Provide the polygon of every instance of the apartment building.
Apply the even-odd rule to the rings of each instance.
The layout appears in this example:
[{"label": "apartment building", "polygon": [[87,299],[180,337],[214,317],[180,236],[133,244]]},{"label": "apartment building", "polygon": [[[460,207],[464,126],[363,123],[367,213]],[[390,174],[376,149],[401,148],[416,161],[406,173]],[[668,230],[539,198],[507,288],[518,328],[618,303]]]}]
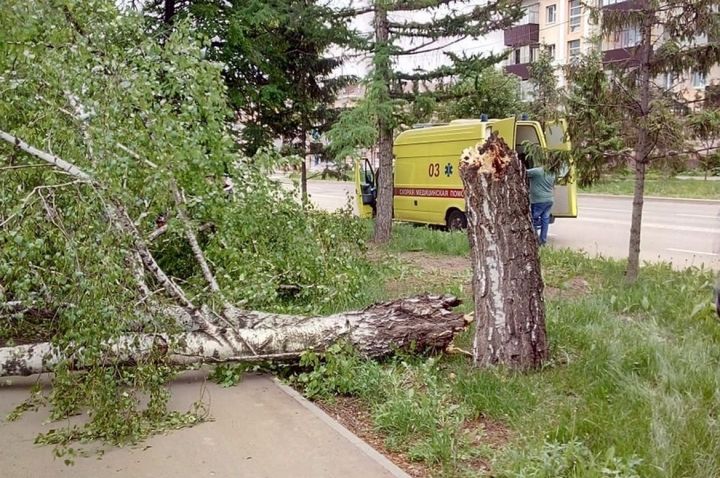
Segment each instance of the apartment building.
[{"label": "apartment building", "polygon": [[[637,64],[636,47],[641,40],[639,30],[636,26],[623,29],[603,38],[599,45],[593,43],[593,38],[597,36],[598,28],[590,22],[590,11],[582,5],[581,0],[525,0],[526,15],[518,24],[504,31],[504,44],[512,49],[505,65],[506,71],[521,77],[521,96],[525,99],[530,99],[532,92],[528,82],[530,65],[537,57],[541,48],[545,48],[551,55],[557,68],[558,83],[562,87],[565,83],[562,66],[571,62],[573,58],[585,53],[592,48],[601,48],[603,61],[609,68],[615,66],[633,66]],[[688,101],[701,100],[712,88],[720,89],[720,65],[716,65],[706,74],[689,71],[682,75],[662,75],[655,79],[659,87],[679,93]],[[598,0],[602,9],[623,10],[637,8],[640,0]],[[659,31],[655,33],[657,40],[661,41],[665,32]],[[708,38],[698,37],[696,42],[707,42]]]},{"label": "apartment building", "polygon": [[[686,71],[683,75],[671,74],[664,74],[655,79],[656,83],[660,88],[680,94],[681,98],[688,102],[690,109],[694,109],[712,88],[720,84],[720,65],[715,65],[707,74],[695,71]],[[602,39],[601,45],[604,63],[609,66],[616,65],[622,66],[626,65],[631,66],[638,65],[637,52],[635,48],[641,41],[639,26],[626,28]],[[601,0],[603,9],[620,11],[637,8],[642,0]],[[653,34],[653,40],[656,44],[662,42],[667,33],[657,29]],[[698,44],[702,44],[708,41],[707,37],[700,35],[693,41]]]},{"label": "apartment building", "polygon": [[[529,78],[529,67],[543,49],[549,52],[555,64],[561,66],[570,62],[573,58],[586,52],[591,46],[592,26],[590,22],[590,12],[582,6],[581,0],[530,0],[525,2],[526,13],[522,20],[514,26],[504,30],[504,45],[512,49],[505,65],[506,72],[520,76],[523,96],[527,97],[531,92],[525,81]],[[561,69],[558,67],[558,80],[561,87],[565,83]]]}]

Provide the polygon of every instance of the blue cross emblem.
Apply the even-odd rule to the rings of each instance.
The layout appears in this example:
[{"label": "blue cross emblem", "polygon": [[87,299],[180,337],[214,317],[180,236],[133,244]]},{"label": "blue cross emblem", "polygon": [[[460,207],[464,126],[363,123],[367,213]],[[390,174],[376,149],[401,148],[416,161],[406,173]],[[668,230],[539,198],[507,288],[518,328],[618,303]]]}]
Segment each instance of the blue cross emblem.
[{"label": "blue cross emblem", "polygon": [[451,163],[448,163],[445,167],[445,174],[448,178],[449,177],[453,174],[453,167]]}]

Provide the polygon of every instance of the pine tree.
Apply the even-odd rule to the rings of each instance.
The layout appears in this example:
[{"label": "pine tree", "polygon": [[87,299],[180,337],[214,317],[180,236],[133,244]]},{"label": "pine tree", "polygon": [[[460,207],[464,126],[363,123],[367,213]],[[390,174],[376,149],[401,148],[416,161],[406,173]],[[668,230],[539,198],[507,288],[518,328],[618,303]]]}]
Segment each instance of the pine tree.
[{"label": "pine tree", "polygon": [[[161,28],[171,28],[176,20],[191,15],[199,30],[211,40],[208,57],[225,65],[224,73],[231,104],[243,126],[241,132],[242,150],[251,156],[261,148],[272,144],[276,139],[283,138],[286,143],[295,145],[294,151],[304,158],[307,153],[307,136],[311,130],[325,131],[338,114],[331,107],[338,89],[348,82],[351,78],[333,75],[333,71],[343,62],[340,58],[327,55],[332,46],[346,46],[356,41],[344,18],[323,2],[312,0],[259,0],[219,2],[208,0],[156,0],[147,11],[154,29],[158,27],[157,20],[162,19]],[[302,193],[306,198],[305,161],[302,162]]]},{"label": "pine tree", "polygon": [[[633,283],[639,275],[639,259],[645,176],[648,165],[661,155],[663,147],[674,147],[683,129],[669,126],[668,122],[674,119],[667,102],[659,92],[654,80],[660,75],[666,74],[687,75],[694,72],[705,74],[714,65],[720,62],[720,21],[717,0],[642,0],[619,8],[603,8],[594,15],[600,18],[600,27],[602,35],[609,35],[627,28],[638,28],[640,41],[634,49],[633,65],[625,69],[616,85],[622,89],[622,106],[629,120],[623,127],[630,131],[630,145],[634,152],[635,183],[626,279]],[[667,139],[674,140],[669,144],[658,144]]]},{"label": "pine tree", "polygon": [[717,173],[720,169],[720,108],[709,106],[698,110],[689,116],[688,121],[691,138],[700,143],[701,150],[696,152],[701,167],[705,174],[705,180],[709,173]]},{"label": "pine tree", "polygon": [[482,114],[486,114],[491,118],[502,118],[516,114],[522,109],[519,94],[519,83],[516,75],[506,73],[501,69],[494,67],[489,67],[476,71],[470,71],[462,73],[458,82],[448,87],[446,91],[454,97],[442,102],[437,108],[436,112],[440,120],[445,121],[463,118],[479,118]]},{"label": "pine tree", "polygon": [[[393,133],[399,122],[404,105],[415,98],[416,94],[411,91],[406,91],[407,85],[436,82],[451,77],[470,68],[477,70],[501,61],[502,56],[465,55],[461,56],[448,54],[451,64],[428,70],[421,70],[410,73],[397,71],[395,63],[398,58],[422,54],[442,49],[450,41],[480,37],[492,31],[511,26],[523,13],[517,0],[496,0],[468,8],[468,1],[428,0],[372,0],[364,7],[346,9],[341,13],[348,16],[373,13],[373,36],[367,47],[372,55],[372,69],[366,80],[367,95],[359,106],[360,112],[348,112],[347,117],[337,125],[345,127],[364,123],[362,128],[367,134],[369,125],[375,133],[358,138],[337,132],[331,136],[338,138],[367,140],[370,136],[374,136],[379,160],[379,179],[374,240],[379,243],[387,242],[390,238],[392,223],[393,181],[392,158]],[[345,146],[336,146],[338,150],[347,151]]]},{"label": "pine tree", "polygon": [[533,93],[533,97],[529,104],[529,112],[534,120],[539,121],[544,130],[546,123],[554,121],[558,119],[560,112],[560,95],[558,89],[558,83],[552,58],[547,51],[543,51],[535,61],[530,65],[529,70],[530,75],[529,80]]}]

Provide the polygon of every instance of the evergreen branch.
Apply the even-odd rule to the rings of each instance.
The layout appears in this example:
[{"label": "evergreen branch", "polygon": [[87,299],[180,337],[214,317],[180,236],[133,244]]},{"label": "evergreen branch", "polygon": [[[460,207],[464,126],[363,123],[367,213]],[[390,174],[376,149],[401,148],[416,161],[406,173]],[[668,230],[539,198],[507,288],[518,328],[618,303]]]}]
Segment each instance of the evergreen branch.
[{"label": "evergreen branch", "polygon": [[352,18],[369,13],[373,13],[376,11],[376,7],[373,4],[369,6],[355,9],[351,8],[344,8],[339,10],[334,14],[334,18],[341,19],[348,18]]},{"label": "evergreen branch", "polygon": [[408,36],[430,38],[465,36],[477,37],[485,34],[490,31],[506,28],[513,25],[520,18],[522,11],[518,2],[512,2],[507,5],[508,9],[499,17],[498,10],[505,5],[498,5],[499,2],[493,2],[480,6],[476,6],[472,11],[461,14],[452,13],[441,18],[437,18],[424,22],[418,21],[388,22],[389,32],[399,36]]},{"label": "evergreen branch", "polygon": [[423,54],[443,49],[453,45],[467,38],[467,35],[466,35],[453,40],[451,42],[447,43],[423,50],[422,49],[437,42],[440,39],[433,39],[418,46],[405,50],[401,50],[393,53],[393,56],[398,56],[418,54]]},{"label": "evergreen branch", "polygon": [[649,64],[651,71],[655,74],[669,72],[680,73],[689,70],[707,71],[713,66],[720,62],[720,42],[717,41],[695,46],[681,48],[665,47],[660,47],[654,54]]},{"label": "evergreen branch", "polygon": [[452,66],[442,66],[434,70],[427,72],[407,73],[397,72],[393,75],[395,79],[399,80],[414,81],[428,81],[443,78],[457,74],[457,69]]},{"label": "evergreen branch", "polygon": [[459,0],[395,0],[388,8],[389,11],[411,11],[425,9],[436,8],[457,2]]},{"label": "evergreen branch", "polygon": [[410,102],[417,100],[418,96],[431,95],[433,99],[440,102],[456,100],[466,97],[467,95],[459,92],[455,93],[451,91],[435,91],[431,93],[423,93],[419,94],[413,93],[407,93],[399,91],[393,91],[389,96],[393,99],[398,99]]}]

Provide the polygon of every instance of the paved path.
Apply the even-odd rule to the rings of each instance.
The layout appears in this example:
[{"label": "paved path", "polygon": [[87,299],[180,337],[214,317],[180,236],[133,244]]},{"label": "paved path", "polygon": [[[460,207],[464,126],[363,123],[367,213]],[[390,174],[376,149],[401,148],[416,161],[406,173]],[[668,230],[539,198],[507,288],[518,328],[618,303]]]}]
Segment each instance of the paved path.
[{"label": "paved path", "polygon": [[[700,266],[720,271],[720,201],[686,200],[676,200],[645,198],[641,244],[641,260],[653,262],[660,261],[672,262],[675,267]],[[551,245],[585,251],[592,255],[600,254],[608,257],[627,258],[632,202],[631,197],[581,194],[578,200],[579,217],[575,219],[559,219],[551,226],[549,240]],[[349,196],[354,203],[354,184],[349,182],[310,181],[308,187],[311,200],[319,207],[328,210],[334,210],[345,206]]]},{"label": "paved path", "polygon": [[[375,478],[409,477],[310,403],[279,385],[271,377],[250,375],[238,386],[225,389],[211,383],[206,384],[205,397],[209,402],[212,421],[152,438],[136,447],[107,449],[101,457],[78,458],[74,466],[66,467],[61,460],[54,460],[51,448],[32,445],[37,433],[63,424],[42,424],[47,417],[46,411],[31,412],[16,422],[4,423],[4,418],[16,404],[28,396],[29,387],[35,379],[19,379],[9,386],[3,381],[0,388],[0,478],[53,478],[57,477],[94,478],[104,477],[133,478],[237,477],[242,478]],[[171,385],[171,406],[178,410],[186,410],[201,396],[205,374],[193,371]]]}]

